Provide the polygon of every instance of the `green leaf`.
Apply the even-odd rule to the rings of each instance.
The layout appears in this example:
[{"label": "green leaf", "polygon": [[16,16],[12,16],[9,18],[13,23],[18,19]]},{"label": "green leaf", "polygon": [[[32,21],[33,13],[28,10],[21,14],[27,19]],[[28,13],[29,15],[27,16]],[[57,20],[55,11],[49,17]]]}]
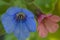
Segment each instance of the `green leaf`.
[{"label": "green leaf", "polygon": [[57,0],[56,6],[55,7],[55,11],[54,9],[53,14],[60,16],[60,0]]},{"label": "green leaf", "polygon": [[4,35],[5,33],[4,29],[0,21],[0,36]]},{"label": "green leaf", "polygon": [[0,15],[1,15],[6,12],[6,10],[11,6],[7,5],[2,5],[4,6],[0,6]]},{"label": "green leaf", "polygon": [[31,2],[35,0],[33,0],[24,0],[27,2]]},{"label": "green leaf", "polygon": [[36,40],[37,38],[36,32],[31,32],[30,35],[29,40]]},{"label": "green leaf", "polygon": [[58,1],[56,0],[35,0],[33,3],[39,7],[43,12],[47,13],[53,11],[56,3]]},{"label": "green leaf", "polygon": [[4,1],[0,0],[0,6],[5,5],[10,5]]},{"label": "green leaf", "polygon": [[4,40],[17,40],[17,38],[13,35],[15,34],[10,33],[12,34],[6,34]]},{"label": "green leaf", "polygon": [[17,6],[22,8],[26,8],[26,6],[24,0],[15,0],[12,4],[13,6]]},{"label": "green leaf", "polygon": [[15,0],[2,0],[8,3],[9,3],[13,1]]}]

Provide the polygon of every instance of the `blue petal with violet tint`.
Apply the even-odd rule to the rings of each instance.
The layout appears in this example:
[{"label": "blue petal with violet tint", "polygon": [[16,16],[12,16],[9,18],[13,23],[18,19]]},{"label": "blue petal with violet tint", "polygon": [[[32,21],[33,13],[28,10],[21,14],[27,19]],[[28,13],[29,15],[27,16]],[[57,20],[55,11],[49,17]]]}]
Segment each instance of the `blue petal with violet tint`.
[{"label": "blue petal with violet tint", "polygon": [[[16,7],[13,7],[9,8],[5,14],[3,14],[1,18],[2,18],[2,23],[7,33],[12,33],[13,32],[18,39],[19,40],[24,40],[29,36],[30,32],[35,32],[36,30],[36,21],[35,21],[33,13],[26,9]],[[16,14],[21,13],[21,12],[26,15],[26,19],[22,20],[21,20],[18,22],[16,22],[14,16],[15,18]]]},{"label": "blue petal with violet tint", "polygon": [[23,10],[23,14],[24,12],[27,16],[28,17],[33,17],[34,19],[34,16],[32,12],[26,9],[21,9]]},{"label": "blue petal with violet tint", "polygon": [[8,10],[6,12],[7,14],[12,15],[17,14],[17,13],[22,11],[20,8],[16,7],[12,7],[8,8]]},{"label": "blue petal with violet tint", "polygon": [[34,18],[31,18],[27,19],[25,23],[27,28],[28,28],[30,32],[35,32],[36,30],[36,22]]},{"label": "blue petal with violet tint", "polygon": [[[11,14],[9,15],[13,15],[19,12],[22,12],[26,14],[28,18],[29,17],[34,17],[33,13],[28,10],[21,8],[16,7],[12,7],[8,9],[6,13]],[[28,17],[28,15],[29,15],[29,16]]]},{"label": "blue petal with violet tint", "polygon": [[[20,40],[25,40],[29,36],[30,32],[29,32],[29,29],[27,29],[26,25],[25,25],[25,23],[20,22],[20,25],[18,23],[17,26],[15,28],[16,31],[14,31],[15,36]],[[19,26],[20,26],[20,27]],[[17,28],[16,28],[17,27]]]},{"label": "blue petal with violet tint", "polygon": [[2,19],[2,23],[7,33],[9,33],[13,32],[15,24],[12,16],[6,15],[8,14],[3,14],[1,18]]}]

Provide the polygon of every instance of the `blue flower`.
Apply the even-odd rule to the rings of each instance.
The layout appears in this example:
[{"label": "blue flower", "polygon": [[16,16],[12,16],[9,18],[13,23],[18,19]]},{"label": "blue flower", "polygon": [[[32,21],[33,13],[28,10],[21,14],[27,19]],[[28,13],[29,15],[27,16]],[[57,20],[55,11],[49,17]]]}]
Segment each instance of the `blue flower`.
[{"label": "blue flower", "polygon": [[30,32],[35,32],[36,30],[36,21],[35,21],[33,13],[26,9],[16,7],[12,7],[8,9],[5,13],[5,14],[2,15],[1,20],[2,18],[2,23],[6,32],[10,34],[10,33],[14,33],[14,34],[18,39],[19,40],[27,40],[25,39],[29,36]]}]

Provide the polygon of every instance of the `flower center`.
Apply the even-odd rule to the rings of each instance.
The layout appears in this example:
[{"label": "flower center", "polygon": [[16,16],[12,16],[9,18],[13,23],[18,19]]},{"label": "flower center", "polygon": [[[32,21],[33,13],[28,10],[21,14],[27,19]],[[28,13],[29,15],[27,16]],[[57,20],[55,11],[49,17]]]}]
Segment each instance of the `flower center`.
[{"label": "flower center", "polygon": [[18,20],[22,20],[25,19],[25,15],[22,13],[17,14],[16,16]]}]

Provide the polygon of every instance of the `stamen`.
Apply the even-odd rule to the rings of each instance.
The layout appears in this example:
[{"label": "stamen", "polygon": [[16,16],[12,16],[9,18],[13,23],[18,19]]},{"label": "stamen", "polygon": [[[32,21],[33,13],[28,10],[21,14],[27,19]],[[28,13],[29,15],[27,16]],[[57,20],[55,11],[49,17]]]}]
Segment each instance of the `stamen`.
[{"label": "stamen", "polygon": [[18,20],[22,20],[25,19],[25,15],[22,13],[17,14],[16,16]]}]

